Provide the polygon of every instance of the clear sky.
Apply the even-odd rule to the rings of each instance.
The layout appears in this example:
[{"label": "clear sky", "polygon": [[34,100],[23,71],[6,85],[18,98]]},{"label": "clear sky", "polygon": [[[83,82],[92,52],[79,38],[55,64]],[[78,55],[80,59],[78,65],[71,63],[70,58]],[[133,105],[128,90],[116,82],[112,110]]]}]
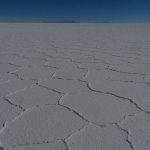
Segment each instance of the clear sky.
[{"label": "clear sky", "polygon": [[0,21],[34,21],[43,21],[47,20],[54,21],[71,20],[83,22],[150,22],[150,0],[0,0]]}]

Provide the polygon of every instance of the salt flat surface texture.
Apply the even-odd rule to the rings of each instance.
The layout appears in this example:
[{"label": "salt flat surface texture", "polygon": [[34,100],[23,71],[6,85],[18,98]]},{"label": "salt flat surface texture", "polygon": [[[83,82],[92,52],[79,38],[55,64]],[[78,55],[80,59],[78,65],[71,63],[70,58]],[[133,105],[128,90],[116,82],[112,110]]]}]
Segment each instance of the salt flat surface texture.
[{"label": "salt flat surface texture", "polygon": [[0,26],[0,150],[150,150],[150,24],[43,24],[1,23]]}]

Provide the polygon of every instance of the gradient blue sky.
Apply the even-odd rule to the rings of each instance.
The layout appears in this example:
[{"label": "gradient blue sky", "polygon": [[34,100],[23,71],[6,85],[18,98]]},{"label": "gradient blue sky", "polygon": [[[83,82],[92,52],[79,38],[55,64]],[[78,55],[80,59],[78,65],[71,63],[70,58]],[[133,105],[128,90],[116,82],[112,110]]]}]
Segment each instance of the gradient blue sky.
[{"label": "gradient blue sky", "polygon": [[52,21],[59,20],[72,20],[84,22],[102,22],[106,21],[111,22],[150,22],[150,0],[0,0],[0,19],[1,21],[5,20],[12,21],[33,21],[54,20]]}]

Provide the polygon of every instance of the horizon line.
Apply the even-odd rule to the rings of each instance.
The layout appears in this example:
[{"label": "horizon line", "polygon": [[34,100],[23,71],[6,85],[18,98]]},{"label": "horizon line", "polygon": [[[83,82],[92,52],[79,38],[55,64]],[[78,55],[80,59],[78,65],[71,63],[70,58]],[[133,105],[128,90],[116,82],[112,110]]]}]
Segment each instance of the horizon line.
[{"label": "horizon line", "polygon": [[20,20],[22,21],[16,20],[17,21],[7,20],[8,21],[4,20],[0,20],[0,23],[65,23],[69,24],[73,23],[71,24],[76,23],[76,24],[79,23],[104,23],[108,24],[115,23],[150,23],[150,21],[123,21],[125,22],[121,21],[74,21],[70,20],[58,21],[46,21],[48,20],[44,21],[36,21],[32,20],[34,21],[28,20]]}]

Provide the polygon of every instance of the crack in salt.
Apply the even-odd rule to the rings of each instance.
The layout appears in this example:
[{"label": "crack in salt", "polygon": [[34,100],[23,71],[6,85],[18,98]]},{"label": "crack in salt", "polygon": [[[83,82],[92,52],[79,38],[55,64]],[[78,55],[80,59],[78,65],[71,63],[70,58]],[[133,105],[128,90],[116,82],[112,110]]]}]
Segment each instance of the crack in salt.
[{"label": "crack in salt", "polygon": [[132,142],[129,138],[130,134],[129,131],[123,128],[118,124],[117,123],[115,124],[117,128],[124,132],[126,135],[126,141],[129,145],[131,149],[135,150],[135,149]]},{"label": "crack in salt", "polygon": [[7,98],[3,97],[5,98],[2,99],[11,105],[20,109],[23,111],[27,110],[22,106],[14,103]]},{"label": "crack in salt", "polygon": [[[145,113],[150,114],[150,112],[145,110],[141,107],[133,100],[129,98],[121,96],[118,95],[111,92],[105,92],[97,90],[96,90],[92,88],[91,87],[89,83],[87,83],[87,85],[88,89],[92,91],[93,92],[106,94],[114,96],[118,98],[124,99],[129,101],[131,103],[139,110]],[[86,82],[86,81],[85,80],[85,82]]]}]

